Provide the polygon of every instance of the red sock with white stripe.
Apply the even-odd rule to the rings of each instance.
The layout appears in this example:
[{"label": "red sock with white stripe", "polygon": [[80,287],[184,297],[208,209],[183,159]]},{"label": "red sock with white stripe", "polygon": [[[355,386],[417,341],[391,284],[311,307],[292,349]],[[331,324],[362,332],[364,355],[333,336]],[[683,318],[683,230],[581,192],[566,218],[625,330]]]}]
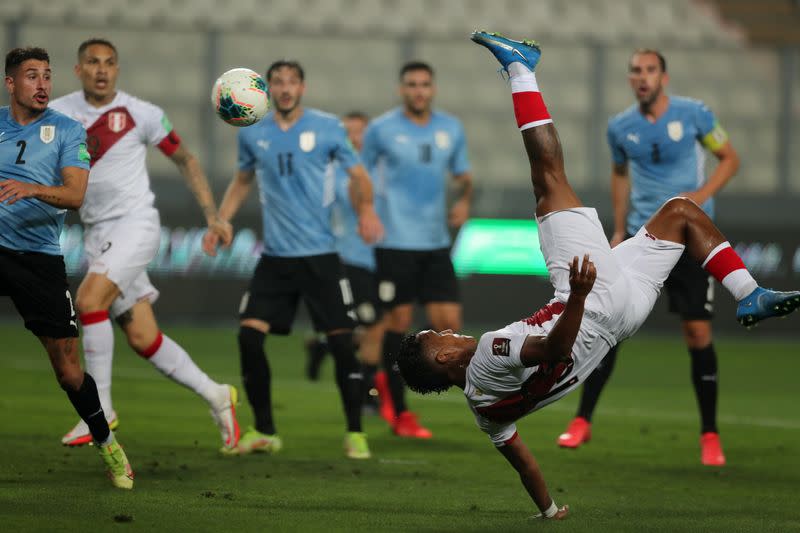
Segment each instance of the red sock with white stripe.
[{"label": "red sock with white stripe", "polygon": [[174,381],[187,387],[204,398],[210,403],[217,398],[216,392],[217,384],[204,372],[197,366],[186,351],[178,344],[160,331],[154,342],[147,348],[139,352],[142,357],[148,360],[162,373]]},{"label": "red sock with white stripe", "polygon": [[515,62],[508,65],[508,70],[514,106],[514,111],[518,127],[521,131],[553,122],[545,105],[537,84],[535,73],[522,63]]},{"label": "red sock with white stripe", "polygon": [[746,268],[740,257],[731,246],[729,242],[725,241],[714,248],[702,263],[703,268],[722,284],[733,296],[738,301],[744,299],[757,288],[758,284]]},{"label": "red sock with white stripe", "polygon": [[79,319],[82,325],[82,342],[85,364],[85,371],[91,375],[95,381],[102,408],[106,417],[110,417],[113,409],[111,397],[112,366],[114,342],[113,328],[107,310],[79,314]]}]

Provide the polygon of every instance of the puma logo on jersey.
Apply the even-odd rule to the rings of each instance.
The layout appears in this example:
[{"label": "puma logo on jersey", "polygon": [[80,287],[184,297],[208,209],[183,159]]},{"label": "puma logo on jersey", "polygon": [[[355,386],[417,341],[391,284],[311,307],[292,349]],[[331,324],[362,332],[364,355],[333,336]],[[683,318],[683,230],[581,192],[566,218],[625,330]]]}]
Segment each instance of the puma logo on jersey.
[{"label": "puma logo on jersey", "polygon": [[500,356],[504,356],[508,357],[510,354],[510,339],[508,338],[497,337],[493,339],[492,346],[492,351],[493,355]]},{"label": "puma logo on jersey", "polygon": [[640,140],[639,135],[634,133],[628,133],[627,138],[627,139],[636,144],[639,144]]}]

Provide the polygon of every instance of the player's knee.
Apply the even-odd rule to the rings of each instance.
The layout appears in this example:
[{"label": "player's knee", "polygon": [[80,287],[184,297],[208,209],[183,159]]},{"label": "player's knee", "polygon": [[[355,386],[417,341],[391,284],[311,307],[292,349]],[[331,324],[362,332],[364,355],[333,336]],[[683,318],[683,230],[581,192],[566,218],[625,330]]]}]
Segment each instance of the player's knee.
[{"label": "player's knee", "polygon": [[707,347],[712,341],[712,334],[710,326],[705,325],[685,324],[684,329],[684,336],[688,349],[701,349]]},{"label": "player's knee", "polygon": [[56,374],[57,381],[63,390],[69,392],[73,392],[79,390],[82,384],[84,378],[82,369],[79,367],[69,366],[57,369]]},{"label": "player's knee", "polygon": [[142,330],[135,328],[129,328],[125,330],[129,346],[136,352],[140,354],[149,350],[159,337],[160,331],[156,330],[155,332]]},{"label": "player's knee", "polygon": [[411,327],[413,318],[411,313],[399,312],[393,311],[389,316],[387,323],[387,329],[394,332],[406,332]]},{"label": "player's knee", "polygon": [[84,314],[107,310],[103,307],[101,299],[90,293],[79,291],[76,297],[75,306],[79,314]]},{"label": "player's knee", "polygon": [[696,213],[699,208],[695,202],[686,197],[677,196],[666,201],[663,207],[671,216],[682,218],[689,218]]}]

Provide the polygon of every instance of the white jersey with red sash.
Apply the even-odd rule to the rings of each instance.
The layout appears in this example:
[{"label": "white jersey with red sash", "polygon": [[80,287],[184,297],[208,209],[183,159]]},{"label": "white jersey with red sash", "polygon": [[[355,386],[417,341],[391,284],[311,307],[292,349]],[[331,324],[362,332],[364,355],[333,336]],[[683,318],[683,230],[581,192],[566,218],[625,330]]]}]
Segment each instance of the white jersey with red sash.
[{"label": "white jersey with red sash", "polygon": [[102,107],[94,107],[87,102],[82,91],[76,91],[51,102],[50,106],[83,124],[87,131],[87,147],[91,157],[91,167],[88,187],[83,205],[80,210],[81,221],[89,225],[116,218],[153,206],[154,196],[151,190],[146,165],[146,148],[151,145],[156,146],[168,156],[173,154],[180,144],[180,140],[162,109],[152,104],[136,98],[119,90],[112,102]]},{"label": "white jersey with red sash", "polygon": [[611,347],[606,335],[594,328],[591,321],[584,319],[570,357],[553,364],[543,363],[537,366],[524,367],[520,359],[520,351],[527,336],[546,336],[553,327],[564,309],[564,303],[554,300],[529,318],[513,323],[499,330],[483,334],[467,370],[464,394],[481,430],[487,434],[496,446],[502,446],[517,437],[516,420],[559,399],[577,387],[599,363]]}]

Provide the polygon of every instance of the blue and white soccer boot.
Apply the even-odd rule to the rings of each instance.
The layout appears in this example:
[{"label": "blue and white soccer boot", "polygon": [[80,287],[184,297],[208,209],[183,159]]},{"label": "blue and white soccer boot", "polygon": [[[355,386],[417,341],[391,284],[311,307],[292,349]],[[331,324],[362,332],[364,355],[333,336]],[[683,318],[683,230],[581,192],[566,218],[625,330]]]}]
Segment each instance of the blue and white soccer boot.
[{"label": "blue and white soccer boot", "polygon": [[787,315],[800,307],[800,291],[788,292],[783,292],[757,287],[753,292],[738,303],[736,317],[738,322],[748,328],[767,318],[780,317]]},{"label": "blue and white soccer boot", "polygon": [[514,62],[519,62],[525,65],[533,72],[541,57],[541,49],[537,42],[532,40],[519,41],[510,39],[498,33],[491,33],[484,31],[476,31],[471,34],[471,40],[478,44],[487,48],[496,58],[502,66],[504,71],[508,72],[508,65]]}]

